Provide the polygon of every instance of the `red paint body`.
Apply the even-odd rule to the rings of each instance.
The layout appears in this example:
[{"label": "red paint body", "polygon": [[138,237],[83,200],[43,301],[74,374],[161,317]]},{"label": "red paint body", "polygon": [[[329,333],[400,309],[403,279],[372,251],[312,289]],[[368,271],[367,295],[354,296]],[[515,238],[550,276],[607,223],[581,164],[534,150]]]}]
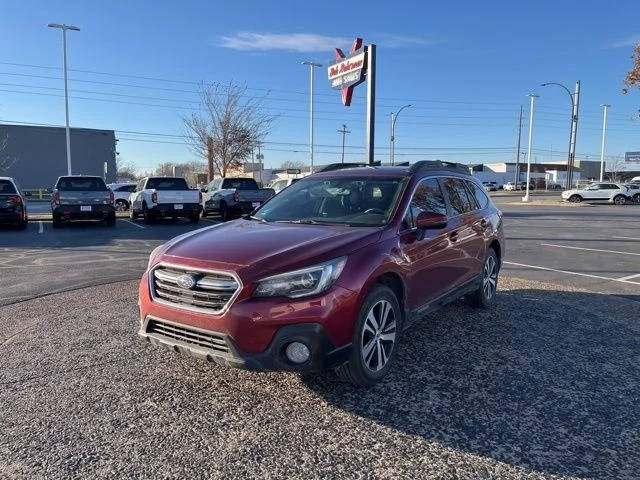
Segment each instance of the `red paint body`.
[{"label": "red paint body", "polygon": [[[244,353],[258,353],[266,349],[279,328],[286,325],[309,323],[321,323],[336,348],[351,343],[355,321],[364,298],[371,287],[384,274],[394,274],[401,280],[404,298],[400,302],[407,311],[416,310],[477,276],[481,271],[487,248],[493,245],[500,260],[504,254],[501,213],[490,200],[486,208],[450,218],[445,228],[425,231],[422,240],[418,231],[402,231],[402,221],[415,187],[424,177],[441,176],[471,179],[446,171],[431,171],[408,174],[407,169],[395,168],[362,168],[357,170],[358,177],[372,175],[393,177],[406,176],[401,195],[389,224],[381,227],[361,227],[266,223],[241,219],[192,232],[169,241],[151,260],[150,266],[163,262],[189,267],[234,272],[242,282],[242,289],[228,309],[220,315],[200,313],[153,302],[150,295],[148,273],[144,274],[139,288],[141,321],[148,315],[201,329],[229,335]],[[346,255],[347,261],[342,273],[329,290],[317,296],[295,299],[281,297],[261,298],[251,297],[258,281],[268,276],[310,266]],[[355,169],[317,174],[329,177],[354,175]]]}]

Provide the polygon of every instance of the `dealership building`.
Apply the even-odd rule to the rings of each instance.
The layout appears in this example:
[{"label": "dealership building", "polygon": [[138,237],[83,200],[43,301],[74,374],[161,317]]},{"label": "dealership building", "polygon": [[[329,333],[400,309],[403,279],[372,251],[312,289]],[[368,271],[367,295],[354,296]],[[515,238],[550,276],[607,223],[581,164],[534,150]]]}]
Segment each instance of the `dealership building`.
[{"label": "dealership building", "polygon": [[[58,177],[67,174],[66,139],[65,128],[56,127],[0,124],[0,176],[14,177],[22,187],[28,189],[52,189]],[[104,130],[77,128],[70,128],[72,173],[76,174],[97,175],[105,178],[107,183],[116,181],[116,139],[114,130]]]}]

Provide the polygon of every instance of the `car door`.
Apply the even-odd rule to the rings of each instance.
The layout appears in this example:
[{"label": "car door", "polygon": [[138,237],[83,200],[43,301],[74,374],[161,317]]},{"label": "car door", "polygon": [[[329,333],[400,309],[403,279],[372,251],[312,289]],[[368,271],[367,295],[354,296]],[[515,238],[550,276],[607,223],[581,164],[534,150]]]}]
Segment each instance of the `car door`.
[{"label": "car door", "polygon": [[440,184],[436,177],[429,177],[421,180],[415,189],[408,207],[405,216],[399,235],[399,247],[401,251],[401,256],[404,260],[407,289],[407,298],[410,309],[417,309],[440,297],[452,288],[456,283],[456,271],[455,264],[457,254],[452,251],[449,236],[452,229],[448,226],[442,229],[437,229],[420,232],[415,226],[416,219],[419,213],[424,211],[447,215],[446,205]]},{"label": "car door", "polygon": [[442,179],[444,193],[450,208],[450,216],[449,223],[452,229],[449,236],[456,259],[453,263],[456,273],[457,287],[472,279],[481,271],[484,252],[484,237],[483,230],[480,226],[483,219],[482,212],[478,208],[474,197],[472,197],[463,179],[455,177],[446,177]]}]

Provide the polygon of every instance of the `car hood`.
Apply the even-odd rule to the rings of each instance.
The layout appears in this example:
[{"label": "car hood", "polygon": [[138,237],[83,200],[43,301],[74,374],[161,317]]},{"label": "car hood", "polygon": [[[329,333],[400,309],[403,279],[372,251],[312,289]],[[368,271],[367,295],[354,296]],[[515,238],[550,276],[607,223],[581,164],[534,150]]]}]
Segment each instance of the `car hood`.
[{"label": "car hood", "polygon": [[173,263],[196,267],[235,271],[246,280],[309,265],[345,255],[376,241],[380,236],[382,228],[376,227],[358,227],[276,223],[268,223],[240,219],[200,230],[178,237],[167,243],[158,260]]}]

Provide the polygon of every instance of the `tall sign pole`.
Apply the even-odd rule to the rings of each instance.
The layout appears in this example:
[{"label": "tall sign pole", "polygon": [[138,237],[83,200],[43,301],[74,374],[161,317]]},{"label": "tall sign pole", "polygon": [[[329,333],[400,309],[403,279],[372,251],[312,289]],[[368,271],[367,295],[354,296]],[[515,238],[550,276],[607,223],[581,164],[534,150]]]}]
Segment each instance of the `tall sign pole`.
[{"label": "tall sign pole", "polygon": [[376,77],[376,44],[371,44],[366,47],[367,69],[366,75],[367,79],[366,132],[366,159],[369,165],[374,165],[374,151],[375,129],[375,99]]}]

